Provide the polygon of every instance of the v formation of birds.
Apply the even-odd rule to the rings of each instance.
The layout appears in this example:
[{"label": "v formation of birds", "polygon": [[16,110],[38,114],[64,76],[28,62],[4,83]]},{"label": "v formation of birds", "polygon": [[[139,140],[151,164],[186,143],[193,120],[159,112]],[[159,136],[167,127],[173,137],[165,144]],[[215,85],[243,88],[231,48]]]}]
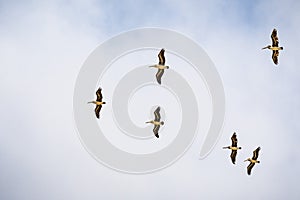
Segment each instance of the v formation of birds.
[{"label": "v formation of birds", "polygon": [[[275,65],[278,65],[279,50],[283,50],[283,47],[279,47],[279,40],[277,34],[277,30],[274,28],[271,35],[272,45],[269,45],[261,49],[268,49],[272,51],[272,59]],[[158,84],[161,85],[162,83],[162,77],[166,69],[170,67],[165,65],[166,60],[164,54],[166,49],[161,49],[158,55],[159,60],[158,64],[152,65],[148,67],[157,69],[156,78]],[[164,123],[161,119],[160,110],[160,105],[154,110],[154,119],[146,122],[154,125],[153,132],[155,137],[159,139],[159,132],[160,126],[164,125]],[[230,149],[231,153],[230,157],[233,164],[236,164],[236,160],[237,152],[242,148],[237,145],[238,140],[235,131],[231,138],[232,144],[222,149]],[[96,92],[96,96],[97,96],[96,100],[87,103],[92,103],[96,106],[94,111],[97,118],[100,119],[100,112],[103,104],[107,104],[103,101],[102,90],[101,86]],[[247,174],[251,176],[252,169],[256,163],[261,163],[257,160],[259,155],[260,147],[257,147],[253,152],[252,158],[249,158],[243,161],[245,162],[248,161],[251,163],[247,166]]]}]

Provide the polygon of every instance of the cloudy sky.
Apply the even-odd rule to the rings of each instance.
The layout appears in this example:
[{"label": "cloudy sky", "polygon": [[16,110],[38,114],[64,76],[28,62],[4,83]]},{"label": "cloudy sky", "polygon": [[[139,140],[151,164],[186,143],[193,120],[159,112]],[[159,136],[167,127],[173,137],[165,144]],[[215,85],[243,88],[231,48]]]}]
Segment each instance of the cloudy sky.
[{"label": "cloudy sky", "polygon": [[[107,1],[78,0],[74,1],[0,1],[0,87],[1,91],[0,150],[0,199],[202,199],[251,199],[300,199],[300,193],[297,179],[300,175],[300,152],[299,148],[300,136],[299,114],[300,106],[300,69],[296,63],[300,50],[300,17],[299,12],[300,2],[296,0],[278,1],[254,1],[243,3],[239,1],[175,1],[168,0],[156,1]],[[214,63],[222,79],[226,97],[226,117],[222,134],[215,148],[209,156],[203,160],[199,160],[200,143],[196,141],[182,158],[170,167],[155,173],[143,175],[133,175],[117,172],[98,163],[83,147],[77,134],[73,117],[73,94],[76,78],[85,60],[96,47],[113,36],[129,30],[142,27],[159,27],[177,31],[193,39],[205,50]],[[260,49],[270,43],[270,35],[273,28],[277,28],[280,42],[284,49],[280,54],[278,67],[272,63],[270,51]],[[230,144],[230,138],[233,131],[237,131],[239,142],[244,147],[238,155],[238,162],[236,166],[232,165],[229,159],[230,152],[221,148]],[[252,177],[246,174],[247,163],[242,163],[257,146],[261,146],[260,164],[254,167]]]}]

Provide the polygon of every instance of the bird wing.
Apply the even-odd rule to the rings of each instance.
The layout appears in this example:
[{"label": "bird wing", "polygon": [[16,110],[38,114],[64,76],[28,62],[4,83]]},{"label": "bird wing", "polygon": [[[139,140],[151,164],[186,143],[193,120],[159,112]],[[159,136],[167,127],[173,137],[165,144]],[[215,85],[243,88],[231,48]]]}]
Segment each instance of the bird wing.
[{"label": "bird wing", "polygon": [[277,65],[278,64],[278,60],[279,52],[278,50],[273,50],[272,57],[272,59],[275,65],[276,64]]},{"label": "bird wing", "polygon": [[156,137],[159,138],[158,132],[160,127],[159,125],[155,125],[153,129],[153,132]]},{"label": "bird wing", "polygon": [[99,88],[96,92],[97,97],[97,101],[101,102],[103,98],[102,94],[101,90],[102,92],[102,88]]},{"label": "bird wing", "polygon": [[154,120],[159,122],[161,118],[160,113],[160,107],[156,107],[158,108],[154,111],[155,119]]},{"label": "bird wing", "polygon": [[274,28],[271,35],[272,43],[273,48],[274,47],[278,47],[279,43],[279,41],[277,35],[277,30],[275,29]]},{"label": "bird wing", "polygon": [[165,59],[164,54],[165,50],[163,49],[162,48],[158,55],[159,59],[159,65],[165,65]]},{"label": "bird wing", "polygon": [[156,78],[158,83],[161,84],[161,78],[164,73],[164,70],[163,69],[159,69],[157,73],[156,74]]},{"label": "bird wing", "polygon": [[237,150],[232,150],[231,155],[230,156],[233,164],[235,164],[237,152]]},{"label": "bird wing", "polygon": [[102,107],[102,105],[97,105],[95,109],[95,113],[97,118],[99,119],[100,115],[100,111]]},{"label": "bird wing", "polygon": [[232,138],[231,136],[232,143],[232,147],[237,147],[237,140],[236,133],[233,133]]},{"label": "bird wing", "polygon": [[252,158],[253,160],[257,160],[257,159],[259,155],[260,147],[257,148],[257,149],[253,151],[253,157]]},{"label": "bird wing", "polygon": [[247,167],[247,171],[248,175],[251,175],[251,171],[253,167],[253,166],[256,164],[251,162]]}]

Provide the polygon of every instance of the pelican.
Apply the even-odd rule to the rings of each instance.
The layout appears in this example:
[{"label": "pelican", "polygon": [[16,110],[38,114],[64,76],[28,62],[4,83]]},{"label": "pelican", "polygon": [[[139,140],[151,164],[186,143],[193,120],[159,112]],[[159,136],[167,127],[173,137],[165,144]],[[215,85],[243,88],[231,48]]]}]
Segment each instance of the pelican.
[{"label": "pelican", "polygon": [[159,136],[158,132],[161,125],[164,125],[164,122],[159,120],[161,119],[160,112],[160,107],[157,107],[155,111],[154,110],[155,119],[147,122],[145,123],[150,123],[154,125],[153,132],[156,137],[159,138]]},{"label": "pelican", "polygon": [[102,101],[103,97],[101,92],[102,90],[103,89],[99,87],[99,88],[96,92],[97,97],[96,101],[91,101],[87,103],[92,103],[96,105],[95,112],[97,118],[99,119],[100,115],[99,114],[103,104],[105,104],[107,103]]},{"label": "pelican", "polygon": [[267,46],[261,49],[268,49],[272,50],[272,57],[273,61],[277,66],[278,62],[279,50],[283,50],[283,47],[279,47],[279,41],[277,35],[277,30],[274,28],[271,35],[272,42],[272,46],[270,45]]},{"label": "pelican", "polygon": [[259,163],[261,162],[257,160],[259,154],[260,148],[259,146],[257,149],[253,151],[253,155],[252,159],[250,158],[247,159],[243,162],[250,161],[250,163],[247,168],[247,171],[248,175],[251,175],[251,171],[255,164],[255,163]]},{"label": "pelican", "polygon": [[159,63],[155,65],[151,66],[148,67],[153,67],[158,69],[157,73],[156,74],[156,78],[158,83],[161,84],[161,78],[164,73],[165,68],[166,69],[169,69],[169,66],[165,66],[165,58],[164,54],[165,50],[163,49],[162,48],[158,55],[159,59]]},{"label": "pelican", "polygon": [[237,150],[241,149],[241,147],[237,147],[237,143],[238,141],[236,135],[236,133],[234,132],[231,138],[232,142],[232,145],[231,146],[223,147],[223,149],[231,149],[232,151],[230,156],[233,164],[235,164],[237,152]]}]

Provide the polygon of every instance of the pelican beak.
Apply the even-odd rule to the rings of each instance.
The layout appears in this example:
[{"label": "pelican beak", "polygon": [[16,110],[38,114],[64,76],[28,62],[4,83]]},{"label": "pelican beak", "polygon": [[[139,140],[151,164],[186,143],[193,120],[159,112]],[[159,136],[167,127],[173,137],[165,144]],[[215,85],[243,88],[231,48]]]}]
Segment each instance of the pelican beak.
[{"label": "pelican beak", "polygon": [[265,49],[269,48],[268,47],[268,46],[264,47],[263,46],[262,50]]},{"label": "pelican beak", "polygon": [[94,103],[92,101],[90,102],[87,103],[89,104],[90,103]]},{"label": "pelican beak", "polygon": [[248,161],[249,160],[244,160],[244,162]]}]

